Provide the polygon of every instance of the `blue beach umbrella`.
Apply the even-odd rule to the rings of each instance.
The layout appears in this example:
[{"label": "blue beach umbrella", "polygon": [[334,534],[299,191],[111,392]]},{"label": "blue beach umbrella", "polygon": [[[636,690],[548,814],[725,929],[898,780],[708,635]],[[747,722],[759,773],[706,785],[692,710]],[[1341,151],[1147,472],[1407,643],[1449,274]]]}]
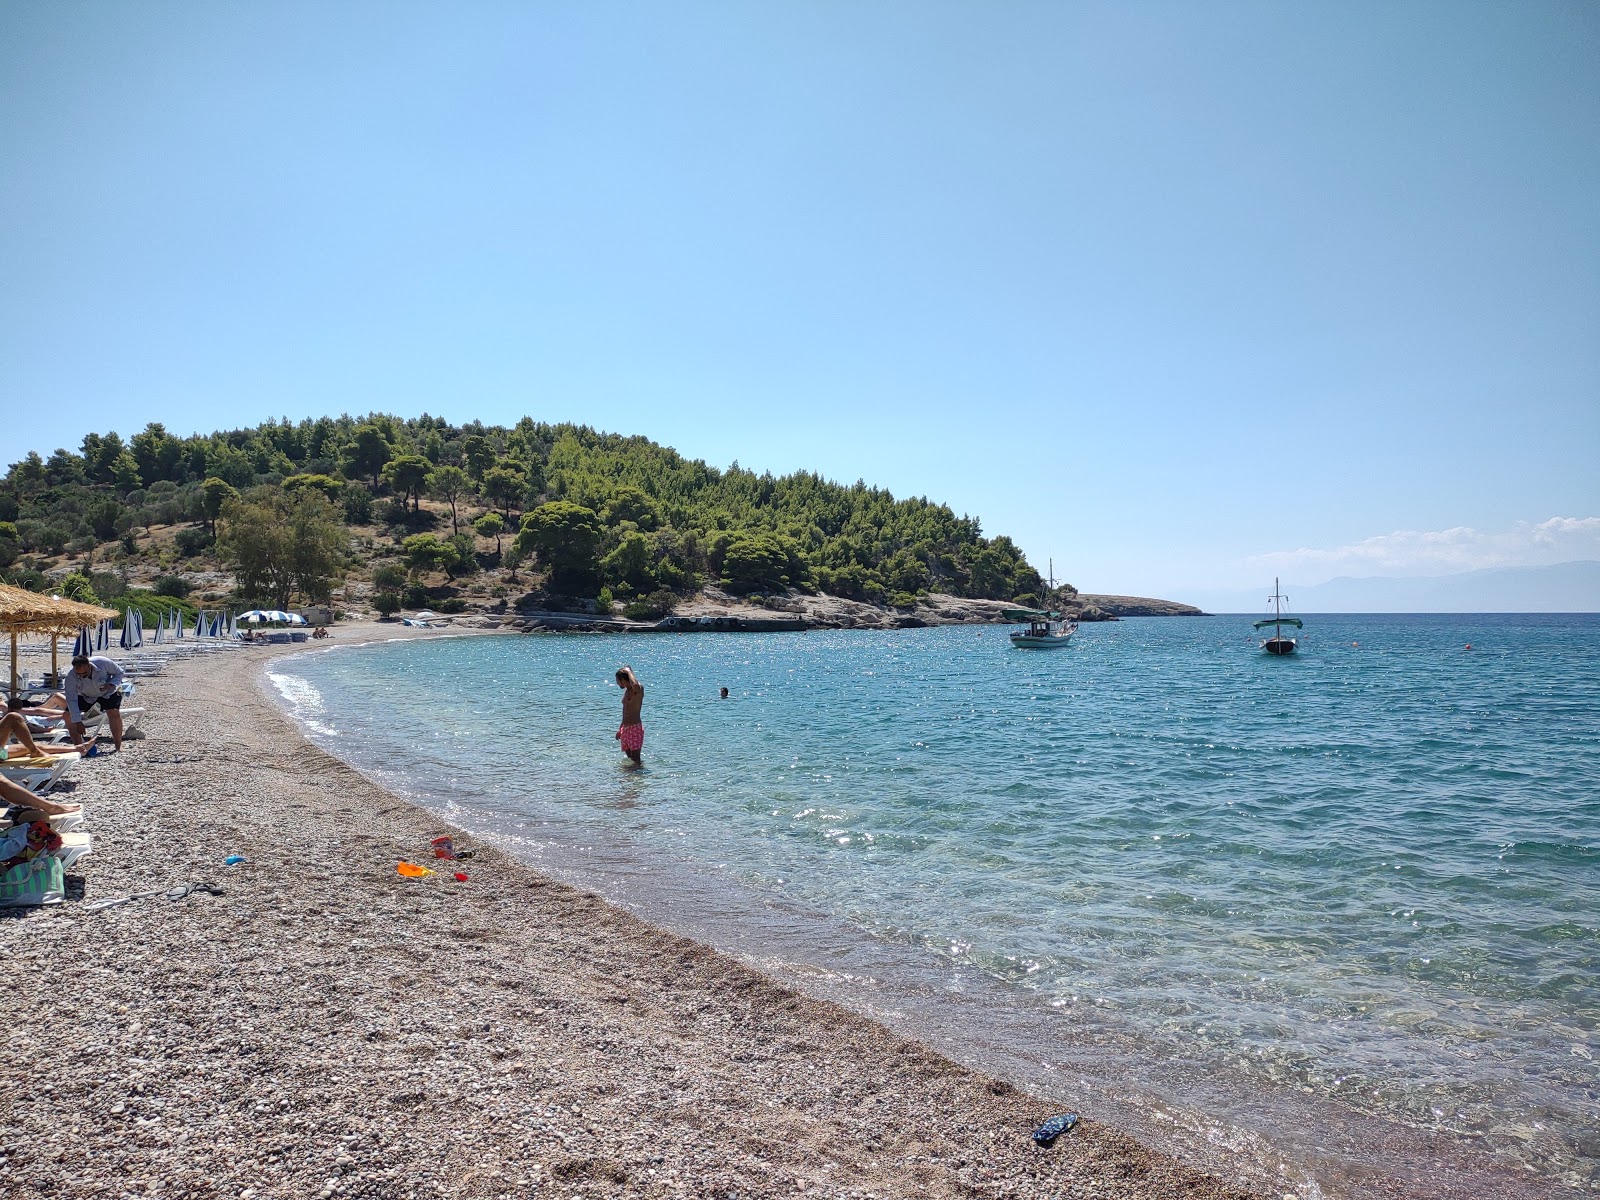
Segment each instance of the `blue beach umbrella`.
[{"label": "blue beach umbrella", "polygon": [[92,638],[89,628],[86,626],[81,628],[74,644],[73,653],[73,658],[91,655],[93,649]]},{"label": "blue beach umbrella", "polygon": [[132,623],[130,611],[125,609],[123,615],[117,644],[124,649],[131,649]]},{"label": "blue beach umbrella", "polygon": [[132,611],[133,621],[133,647],[138,648],[143,646],[144,639],[143,634],[143,618],[141,610],[135,609]]}]

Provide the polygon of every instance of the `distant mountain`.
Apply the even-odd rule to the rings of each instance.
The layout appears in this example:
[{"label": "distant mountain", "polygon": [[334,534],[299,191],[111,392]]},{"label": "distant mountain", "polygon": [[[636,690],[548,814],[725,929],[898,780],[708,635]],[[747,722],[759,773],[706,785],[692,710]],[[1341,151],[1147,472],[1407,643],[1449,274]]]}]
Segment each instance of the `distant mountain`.
[{"label": "distant mountain", "polygon": [[[1541,567],[1492,568],[1442,576],[1407,578],[1396,577],[1338,578],[1318,585],[1298,587],[1286,581],[1283,586],[1294,613],[1432,612],[1600,612],[1600,561],[1576,561]],[[1210,612],[1255,613],[1265,611],[1272,584],[1268,581],[1254,592],[1193,593],[1185,597]]]}]

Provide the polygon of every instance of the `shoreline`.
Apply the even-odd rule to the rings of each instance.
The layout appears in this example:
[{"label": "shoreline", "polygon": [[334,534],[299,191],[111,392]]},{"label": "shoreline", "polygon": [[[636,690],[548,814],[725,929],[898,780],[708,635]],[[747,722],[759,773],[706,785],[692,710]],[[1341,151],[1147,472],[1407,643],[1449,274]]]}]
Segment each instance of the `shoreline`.
[{"label": "shoreline", "polygon": [[[8,929],[27,933],[21,1010],[49,1012],[48,1031],[82,1030],[57,1045],[34,1037],[19,1048],[24,1085],[8,1101],[17,1133],[0,1167],[30,1195],[125,1195],[127,1178],[165,1178],[184,1195],[460,1195],[540,1194],[685,1195],[970,1195],[1239,1198],[1279,1193],[1206,1176],[1092,1118],[1048,1151],[1033,1147],[1028,1132],[1062,1106],[1029,1096],[836,1005],[815,998],[484,846],[467,866],[470,881],[399,879],[394,861],[427,862],[427,838],[449,830],[435,814],[380,787],[307,741],[265,690],[265,664],[286,655],[360,643],[341,636],[332,646],[294,645],[187,659],[140,688],[152,702],[147,739],[76,772],[97,849],[81,869],[91,899],[199,879],[223,883],[229,895],[148,900],[93,914],[70,902]],[[492,630],[367,627],[361,642],[488,634]],[[1487,1195],[1389,1178],[1366,1178],[1372,1195]],[[1530,1183],[1490,1171],[1460,1184],[1490,1186]],[[69,963],[61,990],[49,987],[50,964]],[[243,868],[220,865],[234,851],[248,856]]]}]

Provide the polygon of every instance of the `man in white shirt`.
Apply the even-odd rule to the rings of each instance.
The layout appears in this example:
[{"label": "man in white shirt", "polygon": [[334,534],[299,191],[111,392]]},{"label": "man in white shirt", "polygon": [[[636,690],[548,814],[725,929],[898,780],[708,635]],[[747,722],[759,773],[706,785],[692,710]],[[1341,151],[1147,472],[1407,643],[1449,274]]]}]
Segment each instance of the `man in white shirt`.
[{"label": "man in white shirt", "polygon": [[120,710],[122,695],[120,688],[125,676],[119,665],[107,656],[79,656],[72,658],[72,669],[66,677],[63,690],[67,706],[66,720],[73,742],[84,741],[83,711],[97,704],[105,712],[116,750],[120,751],[123,733],[123,725]]}]

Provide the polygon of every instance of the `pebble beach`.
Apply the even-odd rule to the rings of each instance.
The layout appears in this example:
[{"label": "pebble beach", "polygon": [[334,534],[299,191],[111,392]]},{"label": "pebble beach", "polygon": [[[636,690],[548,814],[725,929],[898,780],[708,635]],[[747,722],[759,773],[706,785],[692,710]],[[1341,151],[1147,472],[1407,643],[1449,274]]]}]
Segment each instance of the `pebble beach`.
[{"label": "pebble beach", "polygon": [[[1082,1197],[1240,1200],[1268,1193],[1192,1169],[1091,1118],[1044,1150],[1028,1136],[1061,1103],[1024,1094],[840,1008],[802,995],[692,941],[658,929],[486,847],[456,865],[430,859],[429,840],[454,831],[308,744],[258,688],[263,662],[288,647],[219,652],[176,662],[140,688],[145,735],[117,754],[79,765],[59,799],[83,802],[96,850],[72,872],[67,904],[6,915],[13,1035],[0,1115],[8,1131],[0,1156],[7,1197],[472,1197],[579,1196]],[[410,880],[396,873],[400,860],[461,869]],[[94,912],[88,902],[154,891],[162,894]],[[169,900],[167,890],[199,881],[222,889]]]}]

